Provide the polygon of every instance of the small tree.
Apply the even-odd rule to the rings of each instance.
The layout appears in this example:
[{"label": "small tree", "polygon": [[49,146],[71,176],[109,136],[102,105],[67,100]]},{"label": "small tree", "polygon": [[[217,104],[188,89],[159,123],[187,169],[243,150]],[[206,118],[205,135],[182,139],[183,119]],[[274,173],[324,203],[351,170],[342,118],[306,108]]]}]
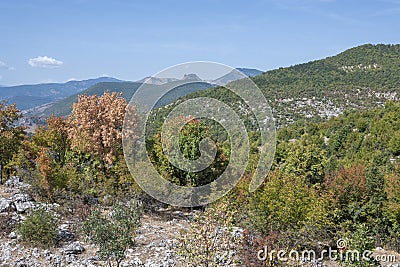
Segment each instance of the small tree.
[{"label": "small tree", "polygon": [[400,156],[400,134],[397,130],[396,132],[394,132],[392,137],[389,142],[388,146],[389,151],[395,156]]},{"label": "small tree", "polygon": [[[201,186],[210,183],[220,176],[225,169],[228,163],[228,160],[218,142],[216,142],[217,149],[214,161],[204,170],[197,172],[188,172],[180,169],[171,164],[167,157],[164,153],[161,138],[161,132],[158,132],[153,139],[148,140],[148,149],[152,161],[160,173],[170,181],[179,185],[190,186]],[[179,145],[180,151],[186,159],[191,161],[199,159],[201,155],[200,149],[199,149],[201,141],[207,138],[211,138],[207,124],[197,119],[192,119],[184,126],[179,134]],[[182,117],[177,117],[167,123],[179,126],[181,120],[186,120]],[[170,147],[173,145],[167,142],[172,138],[164,138],[167,140],[166,147]]]},{"label": "small tree", "polygon": [[383,218],[383,208],[384,204],[387,200],[387,195],[385,191],[384,184],[384,177],[376,166],[372,166],[366,173],[366,188],[369,200],[367,205],[367,209],[372,222],[373,228],[371,228],[377,237],[386,235],[383,232],[385,222]]},{"label": "small tree", "polygon": [[53,200],[54,191],[61,189],[65,189],[67,184],[67,178],[62,169],[66,162],[66,157],[67,153],[70,149],[70,143],[67,137],[66,124],[66,120],[60,117],[51,117],[47,119],[47,127],[41,126],[36,129],[30,141],[26,142],[25,153],[26,158],[34,163],[34,170],[31,175],[32,177],[36,178],[33,184],[43,190],[44,190],[49,199]]},{"label": "small tree", "polygon": [[314,187],[310,188],[305,185],[302,177],[288,174],[277,170],[269,174],[265,183],[260,189],[250,196],[249,205],[249,216],[252,227],[266,236],[272,232],[277,231],[283,233],[289,231],[299,232],[306,227],[312,226],[316,229],[323,229],[328,225],[326,208],[327,204],[325,200],[319,197],[318,189]]},{"label": "small tree", "polygon": [[39,246],[47,248],[51,247],[55,245],[56,239],[58,232],[57,226],[58,220],[55,215],[47,211],[43,207],[33,211],[18,227],[18,231],[21,235],[23,241],[34,246]]},{"label": "small tree", "polygon": [[325,166],[327,161],[325,156],[326,152],[315,144],[304,138],[299,141],[294,143],[289,144],[288,150],[289,149],[287,157],[283,165],[283,169],[286,173],[298,175],[303,176],[305,180],[308,185],[313,185],[317,183],[322,183],[325,174],[324,172]]},{"label": "small tree", "polygon": [[22,140],[24,139],[24,134],[25,134],[23,126],[18,126],[17,123],[20,118],[22,118],[22,113],[17,109],[15,104],[9,105],[6,101],[2,100],[0,103],[0,184],[2,181],[3,167],[9,163],[15,153],[17,153]]},{"label": "small tree", "polygon": [[[79,96],[78,102],[73,104],[71,114],[67,119],[67,125],[68,139],[71,144],[71,149],[74,153],[74,165],[78,167],[78,172],[82,174],[80,179],[72,179],[75,185],[80,184],[80,191],[88,191],[89,195],[98,196],[99,192],[109,194],[120,193],[120,189],[125,190],[132,184],[132,179],[123,157],[122,132],[125,114],[130,118],[125,126],[128,130],[124,132],[125,138],[130,140],[131,144],[134,144],[136,136],[136,126],[138,118],[138,114],[135,106],[129,106],[121,93],[112,93],[106,92],[100,96],[93,95],[89,96],[83,95]],[[101,191],[96,189],[101,187]]]},{"label": "small tree", "polygon": [[102,260],[107,260],[110,267],[113,260],[116,262],[116,266],[118,267],[125,257],[126,249],[135,245],[134,241],[135,231],[140,224],[141,212],[141,208],[137,205],[129,205],[115,204],[108,214],[104,214],[100,209],[95,210],[83,224],[82,229],[83,233],[89,238],[89,240],[99,247],[99,255]]}]

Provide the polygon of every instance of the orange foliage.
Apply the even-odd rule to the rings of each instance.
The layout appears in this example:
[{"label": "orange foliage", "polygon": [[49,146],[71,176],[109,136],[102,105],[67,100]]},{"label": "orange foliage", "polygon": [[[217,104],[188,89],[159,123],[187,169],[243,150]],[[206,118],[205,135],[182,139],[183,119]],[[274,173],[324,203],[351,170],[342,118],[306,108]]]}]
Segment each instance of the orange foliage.
[{"label": "orange foliage", "polygon": [[51,199],[52,193],[52,187],[50,182],[52,169],[52,160],[48,152],[49,152],[48,148],[41,147],[37,161],[40,173],[42,178],[40,182],[42,188],[44,188],[49,198]]},{"label": "orange foliage", "polygon": [[72,107],[72,113],[68,119],[69,128],[68,129],[68,136],[71,141],[71,147],[87,153],[92,153],[98,156],[104,162],[108,164],[112,164],[121,148],[122,138],[122,129],[127,103],[120,93],[114,93],[105,92],[102,96],[98,97],[95,95],[90,96],[80,95],[77,103],[74,103]]},{"label": "orange foliage", "polygon": [[330,174],[326,176],[324,184],[328,190],[332,193],[334,198],[339,204],[348,203],[348,201],[353,200],[353,201],[362,200],[367,196],[366,191],[366,171],[364,165],[358,164],[346,169],[341,169],[336,172]]}]

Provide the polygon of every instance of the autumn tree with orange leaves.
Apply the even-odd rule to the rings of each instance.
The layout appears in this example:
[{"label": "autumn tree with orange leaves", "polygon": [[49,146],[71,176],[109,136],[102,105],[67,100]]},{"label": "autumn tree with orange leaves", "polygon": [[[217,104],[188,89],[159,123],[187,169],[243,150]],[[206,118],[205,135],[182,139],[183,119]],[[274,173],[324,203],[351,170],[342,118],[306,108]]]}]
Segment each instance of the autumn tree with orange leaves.
[{"label": "autumn tree with orange leaves", "polygon": [[[84,197],[96,197],[102,194],[114,194],[119,193],[123,190],[128,190],[133,183],[133,180],[126,165],[123,155],[122,144],[122,130],[125,114],[128,106],[121,94],[105,92],[102,96],[89,96],[83,95],[79,96],[78,102],[74,104],[71,115],[66,118],[58,117],[48,118],[46,126],[38,127],[30,139],[26,141],[23,152],[17,161],[25,170],[30,169],[27,177],[32,178],[35,191],[39,195],[53,200],[67,192]],[[135,124],[136,109],[132,107],[129,112],[131,116],[130,125]],[[25,161],[29,164],[21,164]]]},{"label": "autumn tree with orange leaves", "polygon": [[68,130],[68,137],[71,142],[71,148],[98,156],[102,163],[103,167],[110,165],[116,160],[121,153],[122,149],[122,130],[127,103],[120,93],[114,93],[105,92],[102,96],[98,97],[95,95],[90,96],[84,95],[80,95],[77,103],[73,103],[72,112],[68,120],[69,127]]},{"label": "autumn tree with orange leaves", "polygon": [[67,183],[67,179],[65,172],[61,171],[66,162],[66,155],[70,145],[66,131],[67,127],[66,120],[60,117],[51,117],[47,119],[47,127],[42,126],[36,129],[29,145],[30,153],[34,155],[34,160],[40,175],[39,174],[38,184],[45,192],[49,199],[53,199],[53,191],[65,187]]}]

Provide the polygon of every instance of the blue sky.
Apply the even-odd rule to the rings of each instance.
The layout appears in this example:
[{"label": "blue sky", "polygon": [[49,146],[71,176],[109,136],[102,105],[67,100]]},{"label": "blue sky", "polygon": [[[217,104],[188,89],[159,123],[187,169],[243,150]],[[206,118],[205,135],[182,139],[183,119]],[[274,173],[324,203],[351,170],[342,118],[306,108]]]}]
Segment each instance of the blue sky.
[{"label": "blue sky", "polygon": [[190,61],[213,61],[236,67],[249,67],[267,70],[300,63],[336,54],[348,48],[366,43],[400,43],[400,0],[378,0],[374,1],[344,0],[276,0],[232,1],[213,0],[179,1],[170,0],[158,1],[114,0],[110,1],[90,0],[29,0],[1,0],[0,5],[0,84],[7,85],[47,82],[64,82],[71,79],[86,79],[105,75],[127,80],[136,80],[155,73],[172,65]]}]

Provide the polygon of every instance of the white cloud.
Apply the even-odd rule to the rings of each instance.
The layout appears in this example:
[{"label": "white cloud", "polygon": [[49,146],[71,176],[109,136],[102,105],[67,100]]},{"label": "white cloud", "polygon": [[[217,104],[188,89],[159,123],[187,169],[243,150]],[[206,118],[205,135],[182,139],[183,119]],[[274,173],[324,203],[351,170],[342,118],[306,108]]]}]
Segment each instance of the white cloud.
[{"label": "white cloud", "polygon": [[64,64],[63,63],[63,62],[47,56],[40,56],[38,57],[29,59],[28,62],[29,65],[33,67],[48,68],[57,68]]},{"label": "white cloud", "polygon": [[15,68],[13,67],[8,66],[8,64],[2,61],[0,61],[0,69],[15,70]]}]

